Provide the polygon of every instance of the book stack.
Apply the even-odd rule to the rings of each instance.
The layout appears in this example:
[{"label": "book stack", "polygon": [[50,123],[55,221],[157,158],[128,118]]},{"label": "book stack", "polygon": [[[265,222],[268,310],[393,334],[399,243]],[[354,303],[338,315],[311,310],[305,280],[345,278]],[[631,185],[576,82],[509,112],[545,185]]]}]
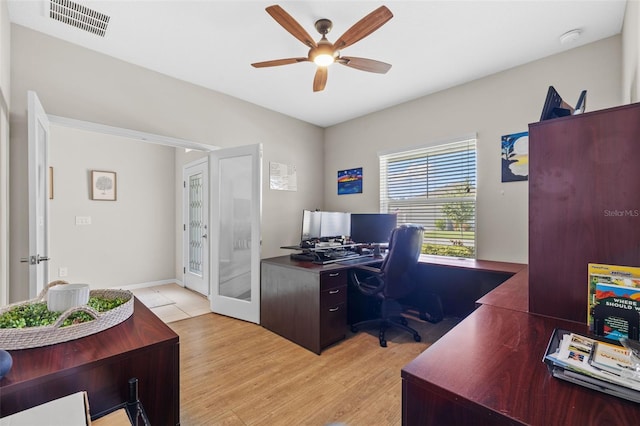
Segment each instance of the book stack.
[{"label": "book stack", "polygon": [[635,340],[640,340],[640,268],[626,266],[598,264],[590,263],[588,267],[589,274],[588,295],[588,311],[587,322],[591,331],[600,336],[616,341],[622,338],[629,338]]},{"label": "book stack", "polygon": [[607,342],[556,328],[550,340],[543,362],[547,365],[550,372],[554,377],[574,383],[635,402],[640,402],[640,360],[633,356],[631,350],[621,345]]}]

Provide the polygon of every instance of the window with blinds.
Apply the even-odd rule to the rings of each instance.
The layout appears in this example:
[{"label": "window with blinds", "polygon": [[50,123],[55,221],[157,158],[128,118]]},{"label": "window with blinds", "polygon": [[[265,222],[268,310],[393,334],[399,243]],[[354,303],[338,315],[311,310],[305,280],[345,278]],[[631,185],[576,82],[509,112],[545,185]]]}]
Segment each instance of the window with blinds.
[{"label": "window with blinds", "polygon": [[425,147],[379,154],[380,166],[380,211],[384,213],[398,213],[398,224],[412,223],[421,225],[425,228],[423,248],[422,252],[426,254],[472,258],[476,256],[476,140],[474,136]]}]

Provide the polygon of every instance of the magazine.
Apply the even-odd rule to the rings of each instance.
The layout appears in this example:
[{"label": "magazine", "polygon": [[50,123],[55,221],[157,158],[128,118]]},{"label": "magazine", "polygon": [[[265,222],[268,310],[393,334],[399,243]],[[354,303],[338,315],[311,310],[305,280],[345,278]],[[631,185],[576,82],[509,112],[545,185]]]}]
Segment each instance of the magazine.
[{"label": "magazine", "polygon": [[587,320],[590,330],[599,335],[617,341],[623,337],[630,337],[637,340],[640,332],[640,267],[633,267],[590,263],[588,267],[589,275]]},{"label": "magazine", "polygon": [[[567,333],[562,338],[556,351],[545,356],[545,360],[550,361],[553,365],[590,377],[635,390],[640,392],[640,375],[634,374],[633,365],[628,349],[621,346],[611,345],[574,333]],[[612,349],[605,345],[614,346],[619,349],[615,352],[617,361],[605,360],[605,353],[612,353]],[[595,366],[593,360],[597,351],[599,355],[597,359]],[[621,365],[617,371],[618,363]]]},{"label": "magazine", "polygon": [[633,363],[631,359],[629,350],[623,347],[603,342],[595,342],[590,356],[589,363],[595,368],[613,373],[622,376],[626,373],[632,374],[635,370]]}]

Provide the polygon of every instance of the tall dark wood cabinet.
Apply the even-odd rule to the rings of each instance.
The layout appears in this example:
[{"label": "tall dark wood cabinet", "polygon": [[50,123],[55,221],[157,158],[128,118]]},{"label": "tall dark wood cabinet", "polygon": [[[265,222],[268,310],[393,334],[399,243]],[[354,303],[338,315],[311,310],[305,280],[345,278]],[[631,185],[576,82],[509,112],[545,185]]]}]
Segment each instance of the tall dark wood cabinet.
[{"label": "tall dark wood cabinet", "polygon": [[640,266],[640,103],[551,120],[529,125],[529,312],[585,323],[587,316],[588,262],[633,266]]}]

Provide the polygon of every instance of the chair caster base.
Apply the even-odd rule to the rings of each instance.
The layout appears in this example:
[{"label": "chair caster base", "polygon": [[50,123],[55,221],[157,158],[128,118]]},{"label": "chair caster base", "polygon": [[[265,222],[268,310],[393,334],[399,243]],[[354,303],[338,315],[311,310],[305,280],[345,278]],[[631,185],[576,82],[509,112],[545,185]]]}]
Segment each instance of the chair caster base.
[{"label": "chair caster base", "polygon": [[418,334],[414,334],[413,337],[416,342],[420,342],[421,340],[421,336]]}]

